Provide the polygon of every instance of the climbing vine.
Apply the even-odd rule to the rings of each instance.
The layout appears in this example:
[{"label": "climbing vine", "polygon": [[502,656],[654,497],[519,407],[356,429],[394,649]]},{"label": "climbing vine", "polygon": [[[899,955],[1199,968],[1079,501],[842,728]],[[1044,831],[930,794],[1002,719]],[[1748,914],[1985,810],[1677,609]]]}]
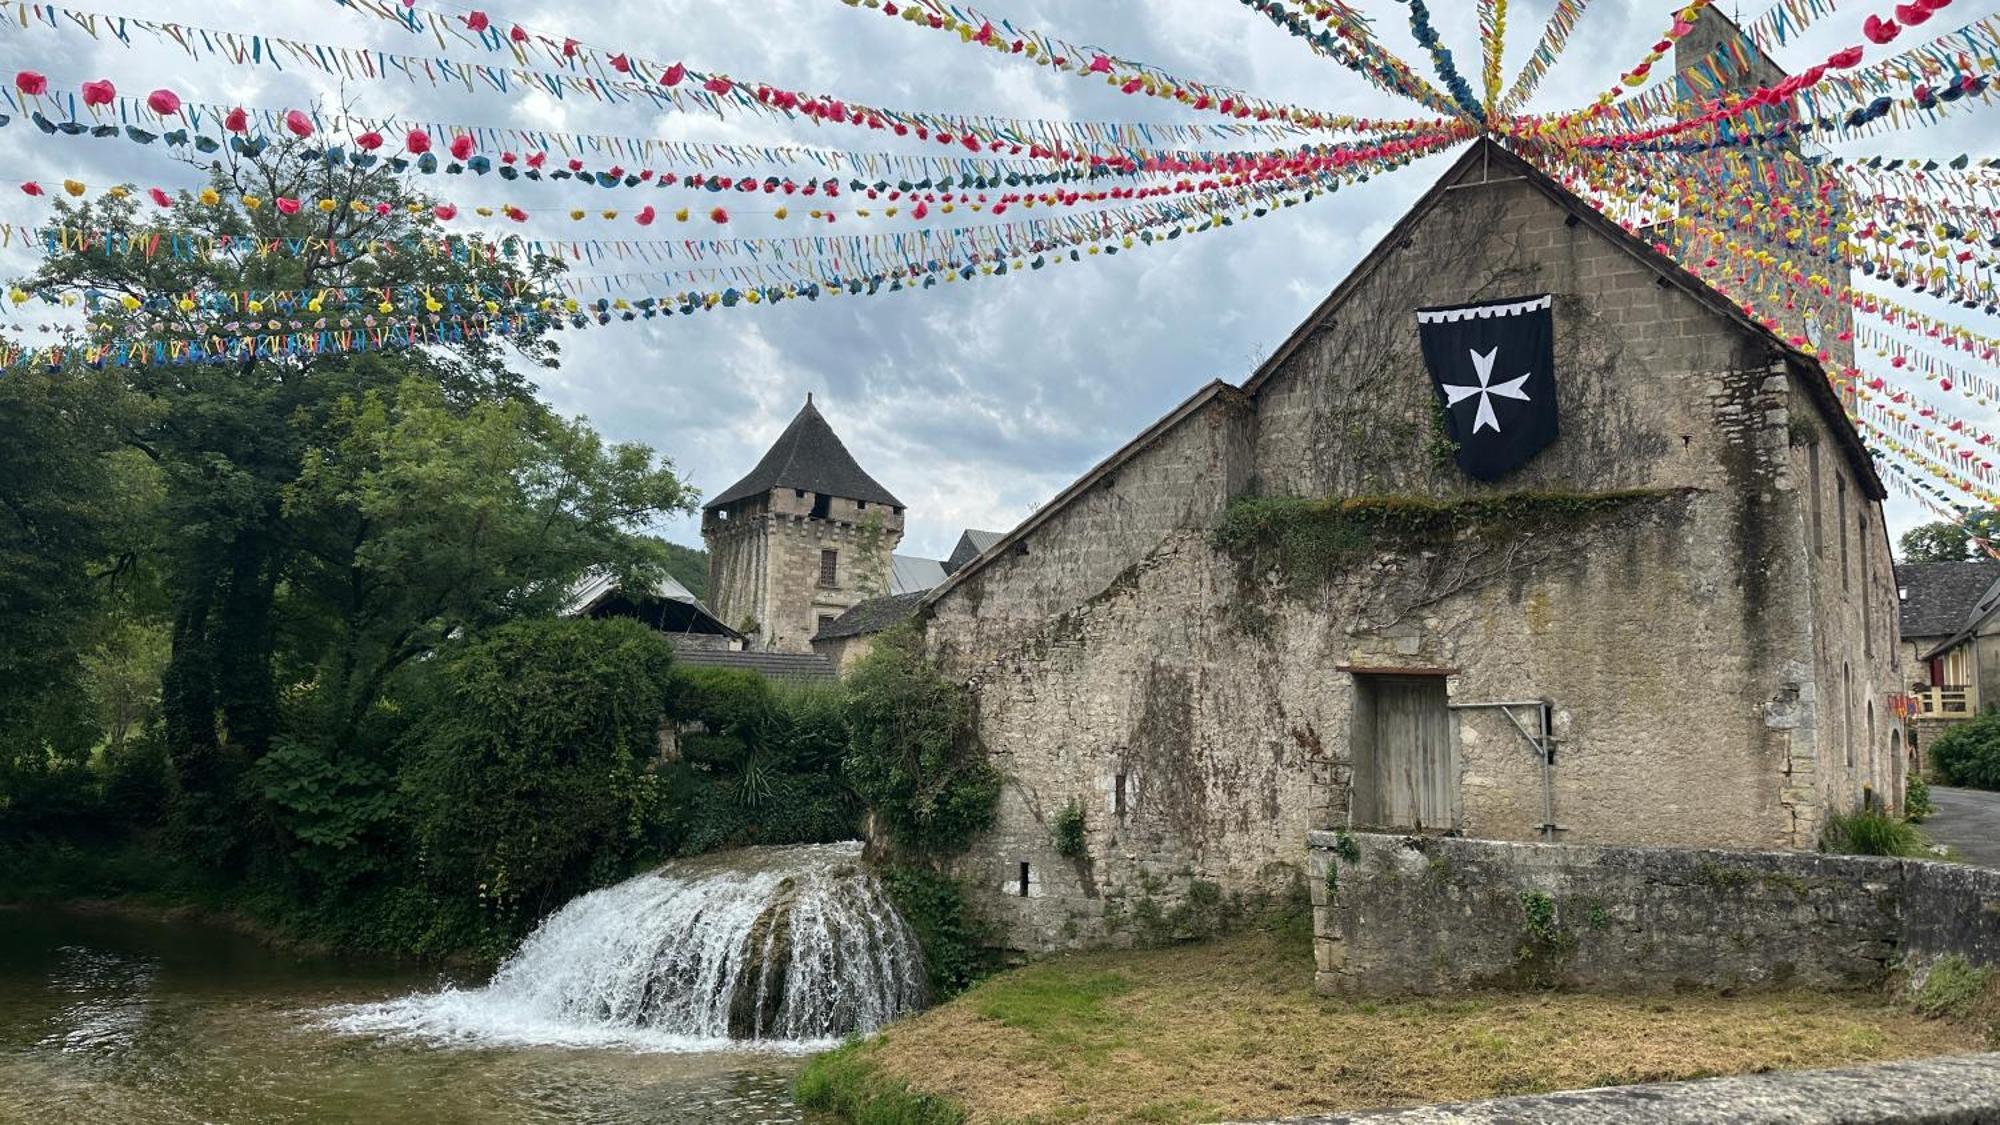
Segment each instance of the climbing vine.
[{"label": "climbing vine", "polygon": [[1081,858],[1085,853],[1085,817],[1083,807],[1073,798],[1056,815],[1053,822],[1054,847],[1058,854],[1068,858]]},{"label": "climbing vine", "polygon": [[1252,574],[1277,569],[1297,588],[1312,589],[1340,574],[1367,552],[1471,540],[1498,542],[1576,526],[1624,510],[1677,495],[1673,490],[1626,490],[1589,493],[1519,492],[1444,500],[1413,496],[1375,496],[1316,499],[1248,496],[1232,503],[1211,535],[1211,545],[1243,562]]}]

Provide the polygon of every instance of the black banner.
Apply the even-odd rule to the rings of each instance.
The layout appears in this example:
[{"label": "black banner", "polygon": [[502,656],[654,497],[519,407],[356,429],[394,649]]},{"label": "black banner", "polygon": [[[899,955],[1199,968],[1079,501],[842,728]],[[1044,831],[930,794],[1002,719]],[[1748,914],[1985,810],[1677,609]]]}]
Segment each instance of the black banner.
[{"label": "black banner", "polygon": [[1493,482],[1518,468],[1550,444],[1559,432],[1553,373],[1554,331],[1551,295],[1417,310],[1421,347],[1435,389],[1445,410],[1447,435],[1457,444],[1456,461],[1470,477]]}]

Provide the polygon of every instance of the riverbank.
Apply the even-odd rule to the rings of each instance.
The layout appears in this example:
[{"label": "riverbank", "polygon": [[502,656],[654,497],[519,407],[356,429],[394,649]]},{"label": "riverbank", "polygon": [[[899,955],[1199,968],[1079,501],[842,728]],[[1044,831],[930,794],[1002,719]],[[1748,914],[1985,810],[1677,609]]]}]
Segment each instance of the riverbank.
[{"label": "riverbank", "polygon": [[801,1103],[873,1125],[969,1125],[1007,1121],[1137,1121],[1169,1123],[1314,1113],[1684,1078],[1822,1067],[1986,1049],[1986,1035],[1970,1021],[1924,1017],[1880,994],[1661,995],[1493,994],[1391,1003],[1318,997],[1313,991],[1308,937],[1296,926],[1174,949],[1069,955],[998,975],[945,1005],[813,1061],[798,1083]]},{"label": "riverbank", "polygon": [[345,923],[330,919],[273,889],[220,879],[141,839],[115,842],[15,841],[0,848],[0,911],[55,910],[75,915],[120,917],[142,922],[195,923],[240,934],[271,949],[301,956],[366,958],[388,964],[433,966],[470,974],[488,972],[498,961],[500,953],[461,948],[411,949],[407,935],[373,930],[362,920]]}]

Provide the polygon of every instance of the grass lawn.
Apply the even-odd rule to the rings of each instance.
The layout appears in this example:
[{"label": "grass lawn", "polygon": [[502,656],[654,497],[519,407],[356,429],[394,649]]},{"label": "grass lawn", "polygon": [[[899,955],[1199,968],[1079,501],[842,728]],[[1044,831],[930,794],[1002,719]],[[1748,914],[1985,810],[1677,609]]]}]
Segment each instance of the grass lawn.
[{"label": "grass lawn", "polygon": [[1383,1003],[1317,997],[1312,990],[1312,960],[1304,933],[1249,933],[1195,947],[1070,955],[999,975],[955,1000],[815,1061],[800,1081],[800,1101],[865,1125],[943,1125],[955,1122],[1184,1122],[1308,1113],[1781,1069],[1799,1069],[1984,1049],[1984,1035],[1969,1022],[1924,1018],[1880,993],[1624,996],[1501,994]]}]

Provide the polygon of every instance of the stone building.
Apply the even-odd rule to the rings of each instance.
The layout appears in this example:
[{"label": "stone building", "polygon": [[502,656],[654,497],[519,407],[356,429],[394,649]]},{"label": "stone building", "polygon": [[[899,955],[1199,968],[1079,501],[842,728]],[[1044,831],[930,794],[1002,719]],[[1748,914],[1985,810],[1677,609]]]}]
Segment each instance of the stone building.
[{"label": "stone building", "polygon": [[809,654],[814,634],[860,602],[891,593],[892,555],[904,532],[905,506],[859,466],[808,396],[805,405],[750,473],[705,504],[701,531],[709,551],[709,598],[717,616],[749,637],[753,648]]},{"label": "stone building", "polygon": [[[1821,365],[1499,144],[1477,141],[1244,384],[1210,383],[948,577],[917,610],[932,651],[974,693],[977,737],[1007,780],[995,825],[959,863],[1009,944],[1023,949],[1128,939],[1138,919],[1172,917],[1176,904],[1279,889],[1299,875],[1308,830],[1336,826],[1418,828],[1500,839],[1811,850],[1829,814],[1902,799],[1901,733],[1885,703],[1899,689],[1896,587],[1877,476]],[[1415,310],[1525,294],[1551,294],[1559,436],[1506,478],[1487,484],[1462,472],[1420,346]],[[1052,826],[1072,806],[1084,815],[1084,854],[1059,855]]]},{"label": "stone building", "polygon": [[1943,732],[2000,701],[2000,562],[1989,560],[1906,564],[1896,566],[1902,635],[1901,658],[1908,682],[1913,760],[1917,760]]}]

